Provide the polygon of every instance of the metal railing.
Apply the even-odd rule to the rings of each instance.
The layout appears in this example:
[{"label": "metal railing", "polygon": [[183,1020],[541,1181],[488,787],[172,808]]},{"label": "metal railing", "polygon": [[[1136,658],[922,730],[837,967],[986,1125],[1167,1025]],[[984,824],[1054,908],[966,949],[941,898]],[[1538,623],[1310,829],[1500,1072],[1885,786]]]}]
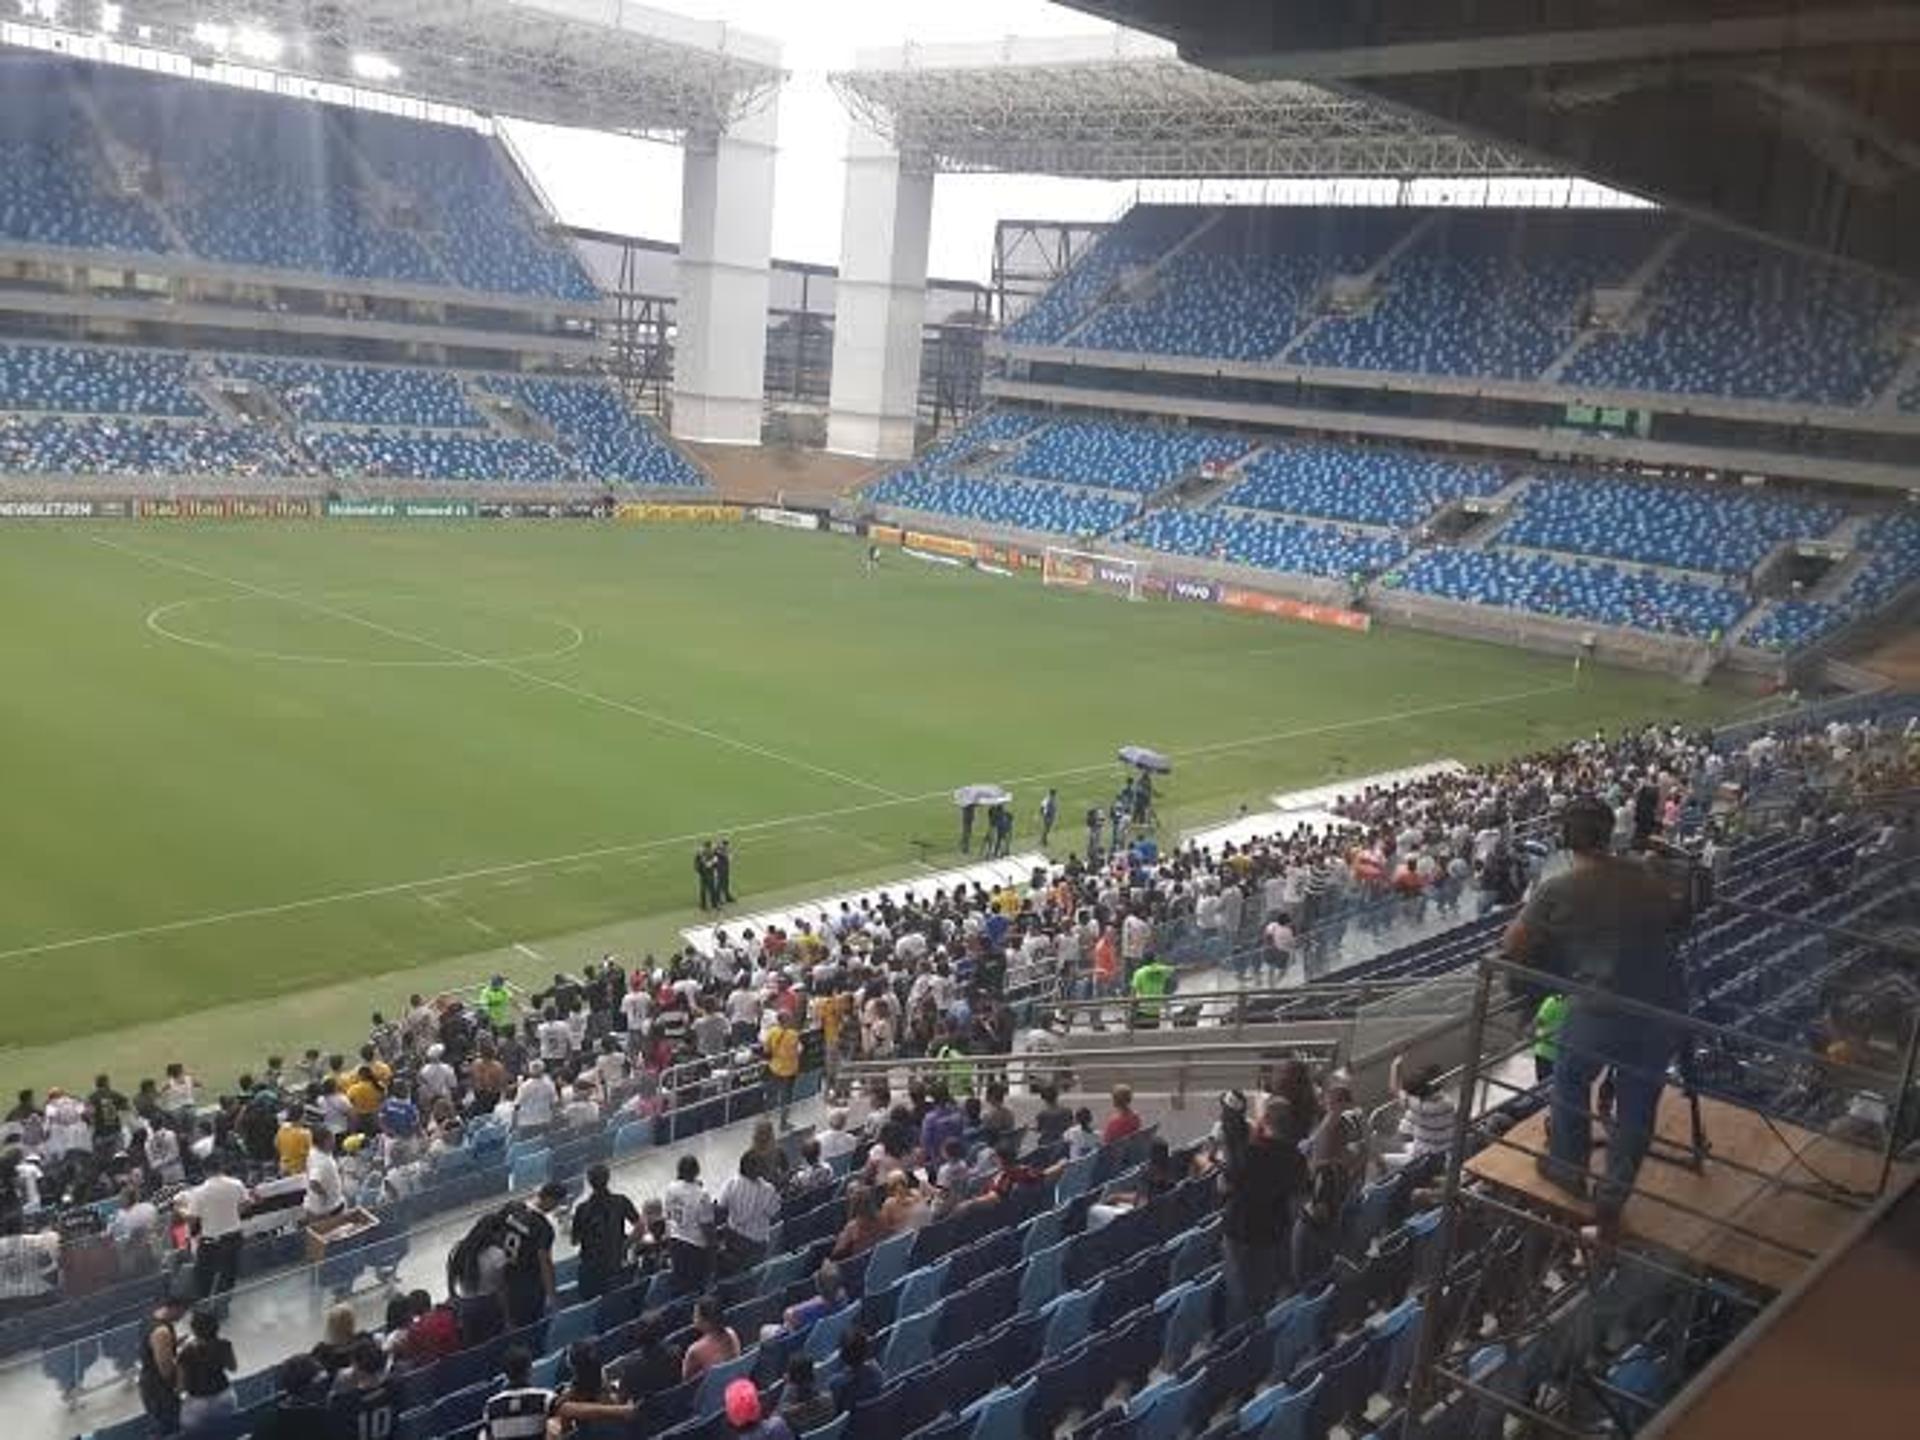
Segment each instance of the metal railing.
[{"label": "metal railing", "polygon": [[[1632,1271],[1658,1277],[1691,1317],[1712,1306],[1757,1315],[1769,1285],[1743,1275],[1775,1274],[1811,1263],[1819,1242],[1808,1234],[1801,1214],[1813,1203],[1864,1214],[1888,1188],[1896,1157],[1917,1128],[1912,1098],[1920,1061],[1920,1001],[1907,984],[1898,1053],[1886,1063],[1831,1055],[1794,1041],[1756,1034],[1745,1015],[1732,1025],[1554,976],[1490,953],[1477,964],[1456,1076],[1462,1091],[1443,1183],[1444,1210],[1412,1375],[1409,1410],[1417,1415],[1446,1393],[1510,1414],[1546,1433],[1591,1434],[1566,1407],[1570,1396],[1655,1409],[1658,1403],[1610,1393],[1603,1377],[1588,1372],[1586,1352],[1556,1328],[1567,1309]],[[1664,1088],[1676,1082],[1695,1109],[1691,1140],[1654,1138],[1641,1171],[1622,1192],[1603,1181],[1601,1193],[1617,1215],[1631,1201],[1635,1238],[1616,1252],[1606,1231],[1597,1243],[1549,1205],[1467,1172],[1471,1158],[1498,1148],[1526,1157],[1525,1173],[1551,1160],[1546,1141],[1522,1142],[1508,1127],[1520,1112],[1491,1102],[1496,1091],[1535,1111],[1545,1102],[1546,1083],[1516,1083],[1501,1067],[1524,1052],[1532,1037],[1489,1046],[1489,1022],[1525,1002],[1495,993],[1501,983],[1536,992],[1543,980],[1577,1005],[1603,1008],[1632,1025],[1661,1027],[1675,1038],[1657,1074],[1611,1055],[1574,1049],[1563,1030],[1559,1066],[1571,1055]],[[1859,1146],[1834,1129],[1820,1132],[1833,1149],[1816,1154],[1790,1146],[1780,1126],[1805,1126],[1805,1114],[1779,1113],[1771,1097],[1715,1091],[1697,1076],[1701,1059],[1745,1049],[1772,1067],[1790,1065],[1818,1076],[1821,1086],[1885,1101],[1884,1129],[1873,1145]],[[1496,1335],[1456,1326],[1490,1282],[1484,1265],[1456,1274],[1455,1257],[1469,1228],[1491,1222],[1543,1257],[1578,1249],[1586,1260],[1560,1272],[1580,1277],[1529,1314],[1525,1298],[1511,1303]],[[1828,981],[1878,969],[1898,983],[1920,958],[1920,948],[1898,935],[1864,932],[1856,918],[1883,904],[1910,905],[1914,889],[1896,862],[1865,874],[1852,911],[1797,914],[1725,902],[1782,926],[1800,926],[1840,948],[1839,962],[1822,972]],[[1782,1194],[1795,1209],[1796,1228],[1768,1224],[1750,1204],[1728,1209],[1675,1186],[1642,1184],[1647,1169],[1658,1164],[1727,1172],[1759,1194]],[[1702,1098],[1740,1109],[1773,1134],[1789,1158],[1770,1169],[1732,1145],[1712,1149],[1699,1118]],[[1608,1125],[1589,1095],[1575,1110],[1591,1124]],[[1746,1272],[1727,1258],[1739,1246]]]}]

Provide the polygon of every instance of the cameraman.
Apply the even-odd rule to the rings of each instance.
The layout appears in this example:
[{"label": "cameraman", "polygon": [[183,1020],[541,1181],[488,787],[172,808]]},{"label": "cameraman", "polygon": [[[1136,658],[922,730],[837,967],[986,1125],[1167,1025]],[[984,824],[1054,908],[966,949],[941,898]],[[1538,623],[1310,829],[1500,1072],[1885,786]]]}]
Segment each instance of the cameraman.
[{"label": "cameraman", "polygon": [[[1563,837],[1572,865],[1539,881],[1503,940],[1506,955],[1519,963],[1650,1006],[1681,1012],[1686,1000],[1675,947],[1686,917],[1684,890],[1652,862],[1610,853],[1616,818],[1605,802],[1586,794],[1571,801],[1563,816]],[[1667,1069],[1683,1038],[1679,1026],[1620,1009],[1593,994],[1570,994],[1551,1080],[1549,1156],[1538,1163],[1549,1182],[1585,1198],[1591,1149],[1591,1090],[1600,1071],[1612,1065],[1617,1083],[1617,1108],[1604,1176],[1594,1196],[1600,1238],[1609,1245],[1617,1237],[1619,1218],[1652,1137]]]}]

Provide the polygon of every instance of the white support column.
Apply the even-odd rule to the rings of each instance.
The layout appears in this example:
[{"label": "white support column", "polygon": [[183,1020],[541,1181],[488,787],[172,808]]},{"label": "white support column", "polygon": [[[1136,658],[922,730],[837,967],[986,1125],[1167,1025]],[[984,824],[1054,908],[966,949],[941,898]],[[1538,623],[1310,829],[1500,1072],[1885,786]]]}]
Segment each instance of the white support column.
[{"label": "white support column", "polygon": [[841,264],[835,288],[835,331],[827,445],[830,451],[872,458],[907,459],[914,451],[934,176],[908,167],[889,142],[857,121],[852,125],[845,191]]},{"label": "white support column", "polygon": [[777,127],[776,100],[771,99],[716,137],[690,137],[685,150],[674,364],[672,435],[689,440],[758,445],[761,437]]}]

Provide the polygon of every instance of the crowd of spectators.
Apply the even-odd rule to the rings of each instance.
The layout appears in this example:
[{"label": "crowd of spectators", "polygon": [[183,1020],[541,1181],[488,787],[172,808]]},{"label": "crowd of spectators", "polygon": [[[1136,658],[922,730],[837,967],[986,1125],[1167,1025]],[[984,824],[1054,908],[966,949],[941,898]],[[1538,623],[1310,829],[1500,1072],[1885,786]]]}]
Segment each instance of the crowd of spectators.
[{"label": "crowd of spectators", "polygon": [[[582,1198],[553,1183],[488,1215],[450,1257],[447,1300],[416,1292],[396,1300],[381,1334],[361,1336],[344,1310],[323,1345],[280,1377],[289,1404],[347,1389],[377,1398],[394,1363],[419,1363],[485,1331],[538,1319],[555,1300],[554,1241],[564,1227],[579,1251],[578,1295],[587,1297],[654,1269],[687,1294],[760,1264],[787,1198],[855,1172],[833,1256],[842,1260],[962,1206],[991,1203],[1049,1173],[1018,1148],[1004,1057],[1015,1048],[1013,992],[1144,996],[1158,1020],[1177,955],[1284,973],[1342,906],[1455,901],[1470,888],[1515,901],[1539,852],[1538,828],[1581,793],[1614,806],[1622,845],[1657,834],[1700,834],[1709,865],[1740,832],[1755,799],[1789,781],[1788,810],[1805,827],[1914,782],[1920,726],[1894,732],[1871,720],[1758,737],[1734,749],[1677,726],[1600,735],[1512,761],[1361,790],[1333,802],[1339,823],[1280,839],[1156,854],[1149,843],[1067,860],[1022,882],[854,902],[787,929],[715,931],[711,950],[625,964],[611,956],[530,993],[497,976],[471,994],[414,995],[392,1019],[377,1012],[357,1052],[279,1057],[211,1091],[179,1063],[125,1093],[104,1073],[84,1093],[23,1091],[0,1123],[0,1218],[8,1295],[34,1296],[31,1277],[56,1272],[62,1242],[101,1229],[125,1273],[170,1261],[179,1300],[163,1308],[143,1360],[143,1392],[163,1424],[219,1409],[232,1357],[218,1333],[219,1297],[237,1279],[247,1218],[283,1206],[311,1225],[415,1191],[450,1151],[668,1114],[681,1070],[752,1075],[782,1114],[803,1054],[829,1073],[827,1125],[793,1152],[766,1118],[736,1168],[710,1190],[691,1154],[659,1198],[637,1207],[595,1166]],[[1316,1228],[1351,1182],[1346,1110],[1302,1080],[1224,1127],[1218,1163],[1252,1195],[1284,1190],[1284,1206],[1227,1207],[1227,1245],[1236,1303],[1250,1308],[1326,1245]],[[1044,1088],[1032,1128],[1047,1163],[1067,1162],[1140,1127],[1124,1086],[1103,1123]],[[882,1085],[855,1096],[833,1078],[844,1061],[922,1058],[898,1104]],[[704,1306],[682,1375],[739,1352],[718,1311]],[[589,1405],[623,1393],[585,1352],[573,1363]],[[1875,846],[1913,849],[1911,821],[1887,823]],[[1395,1077],[1400,1089],[1425,1104],[1425,1078]],[[831,1269],[821,1272],[821,1307],[832,1304]]]}]

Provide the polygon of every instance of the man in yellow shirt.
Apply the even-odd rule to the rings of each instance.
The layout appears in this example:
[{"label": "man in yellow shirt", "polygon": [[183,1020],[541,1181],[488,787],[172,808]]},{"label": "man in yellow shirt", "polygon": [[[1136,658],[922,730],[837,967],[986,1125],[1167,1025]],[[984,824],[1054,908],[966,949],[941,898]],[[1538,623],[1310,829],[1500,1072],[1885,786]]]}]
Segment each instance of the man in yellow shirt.
[{"label": "man in yellow shirt", "polygon": [[779,1123],[783,1129],[788,1128],[788,1117],[801,1062],[801,1036],[784,1013],[776,1011],[772,1027],[766,1034],[763,1040],[773,1092],[778,1105]]},{"label": "man in yellow shirt", "polygon": [[362,1065],[346,1088],[346,1097],[356,1117],[363,1120],[376,1113],[385,1097],[384,1089],[377,1080],[371,1066]]},{"label": "man in yellow shirt", "polygon": [[300,1112],[289,1110],[275,1135],[275,1148],[281,1175],[287,1177],[304,1174],[312,1142],[312,1132]]}]

